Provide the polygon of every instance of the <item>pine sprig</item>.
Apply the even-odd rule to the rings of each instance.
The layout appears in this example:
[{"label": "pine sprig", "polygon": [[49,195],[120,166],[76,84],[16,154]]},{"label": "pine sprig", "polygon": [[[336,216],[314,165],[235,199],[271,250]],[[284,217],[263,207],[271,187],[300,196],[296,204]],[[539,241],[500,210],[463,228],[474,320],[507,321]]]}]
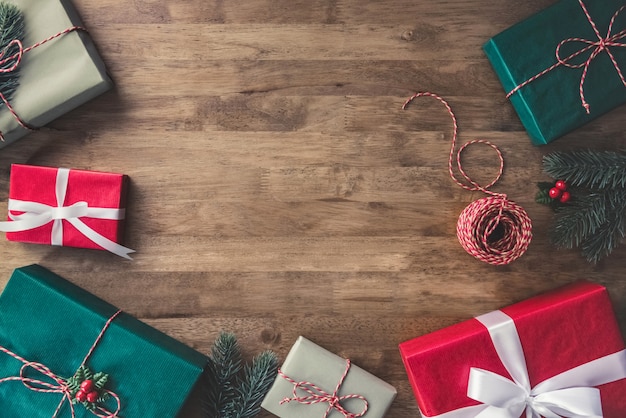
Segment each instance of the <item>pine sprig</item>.
[{"label": "pine sprig", "polygon": [[278,359],[275,353],[269,351],[265,351],[255,357],[251,365],[246,365],[244,369],[244,375],[243,379],[238,379],[237,391],[237,396],[232,404],[229,413],[228,418],[251,418],[257,415],[260,411],[260,405],[265,395],[269,390],[275,379],[278,367]]},{"label": "pine sprig", "polygon": [[207,393],[203,400],[204,413],[207,418],[252,418],[260,412],[260,405],[276,376],[278,367],[278,358],[272,351],[263,352],[253,359],[252,364],[242,368],[242,359],[240,349],[234,334],[228,333],[221,333],[216,340],[212,348],[206,373]]},{"label": "pine sprig", "polygon": [[597,231],[602,224],[606,222],[606,193],[595,193],[588,196],[578,199],[571,204],[558,210],[552,237],[553,243],[558,247],[571,249],[578,246],[586,239]]},{"label": "pine sprig", "polygon": [[240,349],[235,335],[231,333],[221,333],[214,343],[209,358],[209,363],[207,369],[208,389],[206,406],[210,412],[208,416],[216,418],[224,416],[226,409],[232,402],[236,395],[234,384],[236,377],[241,370],[242,366],[242,359]]},{"label": "pine sprig", "polygon": [[610,151],[577,150],[568,152],[555,152],[545,155],[543,159],[544,172],[556,179],[562,179],[572,186],[580,186],[592,189],[615,188],[622,188],[626,187],[626,155],[621,153]]},{"label": "pine sprig", "polygon": [[[571,201],[557,208],[555,224],[551,231],[551,240],[557,247],[568,248],[579,247],[583,255],[589,262],[596,263],[604,257],[609,255],[624,239],[626,232],[626,154],[610,151],[577,150],[565,152],[555,152],[545,155],[543,159],[544,171],[552,177],[565,181],[567,185],[575,187],[571,192]],[[536,197],[537,202],[546,203],[542,183],[538,183],[540,190]]]},{"label": "pine sprig", "polygon": [[[3,57],[7,58],[17,53],[20,49],[15,45],[8,46],[15,39],[23,41],[25,30],[23,15],[17,6],[7,3],[0,3],[0,51],[4,52]],[[19,65],[14,71],[0,73],[0,91],[8,101],[12,98],[19,84]],[[12,59],[0,65],[1,70],[9,68],[15,63]],[[5,105],[1,101],[0,105]]]},{"label": "pine sprig", "polygon": [[624,237],[626,229],[625,218],[624,214],[626,210],[626,189],[614,190],[607,197],[607,207],[605,211],[605,222],[599,227],[597,231],[586,239],[581,245],[582,253],[589,261],[595,263],[603,257],[607,256],[620,244]]}]

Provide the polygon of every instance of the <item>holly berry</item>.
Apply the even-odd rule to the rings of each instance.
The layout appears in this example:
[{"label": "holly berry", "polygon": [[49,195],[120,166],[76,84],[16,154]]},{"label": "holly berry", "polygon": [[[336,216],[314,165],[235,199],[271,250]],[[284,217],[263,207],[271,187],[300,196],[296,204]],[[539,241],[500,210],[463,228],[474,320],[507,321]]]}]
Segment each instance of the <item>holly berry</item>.
[{"label": "holly berry", "polygon": [[75,397],[79,402],[83,402],[87,400],[87,393],[85,392],[81,389],[76,393]]},{"label": "holly berry", "polygon": [[560,202],[563,203],[567,203],[571,198],[571,194],[567,191],[563,191],[559,199]]},{"label": "holly berry", "polygon": [[557,180],[555,183],[555,188],[559,189],[559,190],[563,191],[567,190],[567,185],[565,181],[561,180]]},{"label": "holly berry", "polygon": [[95,385],[94,384],[93,380],[87,379],[89,380],[84,380],[80,385],[80,389],[81,389],[86,393],[87,393],[91,392],[94,388]]},{"label": "holly berry", "polygon": [[550,198],[555,199],[560,198],[563,192],[562,190],[556,187],[554,187],[550,189],[548,193]]},{"label": "holly berry", "polygon": [[86,395],[86,400],[89,402],[94,403],[98,400],[99,396],[98,392],[94,390],[93,390]]}]

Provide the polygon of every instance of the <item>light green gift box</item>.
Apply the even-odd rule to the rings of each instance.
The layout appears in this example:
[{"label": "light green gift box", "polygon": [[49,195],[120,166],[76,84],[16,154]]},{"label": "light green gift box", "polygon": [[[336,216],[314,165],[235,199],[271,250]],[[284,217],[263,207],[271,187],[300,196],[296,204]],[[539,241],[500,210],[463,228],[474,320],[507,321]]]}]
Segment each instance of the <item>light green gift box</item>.
[{"label": "light green gift box", "polygon": [[[333,395],[346,370],[347,360],[317,345],[304,337],[300,336],[289,352],[281,368],[279,375],[262,403],[263,408],[279,417],[308,418],[344,418],[346,415],[321,398]],[[370,418],[382,418],[392,403],[397,393],[395,388],[377,377],[351,363],[344,379],[335,395],[344,411],[359,417]],[[296,396],[301,398],[300,401],[294,399],[294,383],[288,379],[301,383],[296,391]],[[312,389],[314,396],[306,390],[311,388],[313,384],[319,389]],[[367,401],[367,409],[364,414],[364,403],[363,398]],[[324,414],[330,409],[328,415]]]},{"label": "light green gift box", "polygon": [[[144,418],[148,417],[171,418],[176,416],[199,378],[207,361],[206,357],[198,352],[125,313],[118,314],[105,330],[100,341],[96,342],[106,323],[119,310],[113,306],[40,266],[33,265],[16,269],[0,297],[0,346],[27,361],[39,363],[50,369],[54,375],[64,379],[72,377],[91,348],[95,347],[85,364],[94,372],[109,373],[109,380],[105,387],[119,396],[121,406],[118,417],[131,418]],[[0,416],[4,418],[24,417],[33,418],[50,418],[63,399],[62,393],[44,393],[29,389],[22,381],[16,379],[0,382]],[[24,362],[5,352],[0,352],[0,381],[9,378],[19,378]],[[37,372],[34,367],[26,367],[24,377],[56,384],[50,377]],[[95,417],[83,404],[75,404],[75,418]],[[69,400],[65,400],[56,416],[62,418],[71,416]],[[101,404],[111,413],[117,408],[113,398]]]},{"label": "light green gift box", "polygon": [[[21,120],[34,127],[41,127],[110,89],[113,84],[106,72],[105,66],[87,32],[83,31],[75,31],[66,34],[24,53],[19,69],[19,85],[10,103]],[[72,4],[66,0],[10,0],[22,11],[25,26],[24,49],[73,26],[82,26],[82,22]],[[29,130],[24,129],[3,103],[0,109],[0,129],[6,140],[0,143],[1,148],[28,134]]]}]

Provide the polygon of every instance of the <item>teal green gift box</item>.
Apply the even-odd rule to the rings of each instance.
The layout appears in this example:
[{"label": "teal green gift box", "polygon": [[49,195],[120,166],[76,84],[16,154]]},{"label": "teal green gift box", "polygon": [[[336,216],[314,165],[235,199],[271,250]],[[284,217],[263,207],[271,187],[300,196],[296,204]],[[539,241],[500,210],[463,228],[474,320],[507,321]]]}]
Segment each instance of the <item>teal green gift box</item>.
[{"label": "teal green gift box", "polygon": [[[534,144],[541,145],[552,141],[626,102],[626,87],[616,66],[626,75],[626,48],[617,46],[607,47],[615,60],[614,64],[606,50],[599,50],[588,66],[583,82],[583,96],[589,107],[589,114],[585,108],[581,97],[580,86],[584,70],[584,65],[597,47],[581,41],[581,39],[600,44],[600,39],[614,37],[613,42],[619,44],[626,42],[626,11],[619,13],[620,8],[624,6],[624,0],[561,0],[555,4],[498,34],[482,47],[507,93],[554,65],[556,67],[520,88],[510,96],[511,102]],[[557,48],[565,39],[580,38],[564,43],[560,48],[560,58],[564,59],[582,49],[589,48],[566,63],[577,68],[559,64],[556,55]],[[598,30],[599,38],[585,13],[585,9]],[[611,32],[607,35],[611,20],[617,13]]]},{"label": "teal green gift box", "polygon": [[[53,379],[37,372],[36,367],[25,367],[24,374],[25,381],[18,380],[25,361],[40,363],[57,376],[65,380],[73,376],[93,346],[94,350],[84,365],[94,372],[103,372],[110,376],[104,388],[115,393],[120,401],[119,413],[113,416],[128,418],[175,417],[199,378],[207,361],[204,355],[123,312],[115,316],[117,308],[38,265],[17,268],[0,296],[0,346],[21,357],[22,361],[3,351],[0,355],[0,416],[7,418],[25,417],[34,418],[50,418],[62,402],[56,416],[82,418],[108,415],[96,409],[94,414],[81,403],[73,404],[74,415],[67,400],[63,401],[63,393],[47,393],[34,390],[26,386],[30,379],[57,385]],[[115,399],[111,398],[98,405],[111,413],[118,408]],[[36,384],[31,382],[30,386],[46,389],[45,384]],[[106,329],[105,325],[111,317],[115,317]],[[16,380],[2,381],[12,377]]]}]

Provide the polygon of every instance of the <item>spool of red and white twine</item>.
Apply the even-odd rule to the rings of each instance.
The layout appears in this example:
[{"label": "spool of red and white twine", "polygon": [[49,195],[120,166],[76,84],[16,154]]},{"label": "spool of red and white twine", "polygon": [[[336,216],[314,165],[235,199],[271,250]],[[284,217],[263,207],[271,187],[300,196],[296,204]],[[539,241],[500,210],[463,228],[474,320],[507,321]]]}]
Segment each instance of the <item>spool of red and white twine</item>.
[{"label": "spool of red and white twine", "polygon": [[[471,255],[480,260],[493,265],[506,265],[519,258],[526,252],[532,237],[532,226],[530,218],[523,208],[507,198],[506,194],[493,192],[489,190],[502,176],[504,165],[504,160],[501,152],[497,146],[487,140],[474,140],[464,143],[455,154],[458,128],[456,117],[446,100],[435,94],[428,92],[418,92],[409,98],[401,109],[405,109],[415,98],[427,96],[437,99],[445,106],[453,122],[453,134],[448,163],[449,175],[456,184],[469,191],[480,191],[490,196],[474,201],[463,210],[459,217],[457,224],[457,236],[462,247]],[[495,178],[487,186],[481,186],[469,177],[464,170],[461,163],[461,154],[468,146],[479,143],[484,144],[496,151],[500,164],[499,170]],[[460,181],[456,176],[453,169],[455,159],[457,168],[465,182]]]}]

